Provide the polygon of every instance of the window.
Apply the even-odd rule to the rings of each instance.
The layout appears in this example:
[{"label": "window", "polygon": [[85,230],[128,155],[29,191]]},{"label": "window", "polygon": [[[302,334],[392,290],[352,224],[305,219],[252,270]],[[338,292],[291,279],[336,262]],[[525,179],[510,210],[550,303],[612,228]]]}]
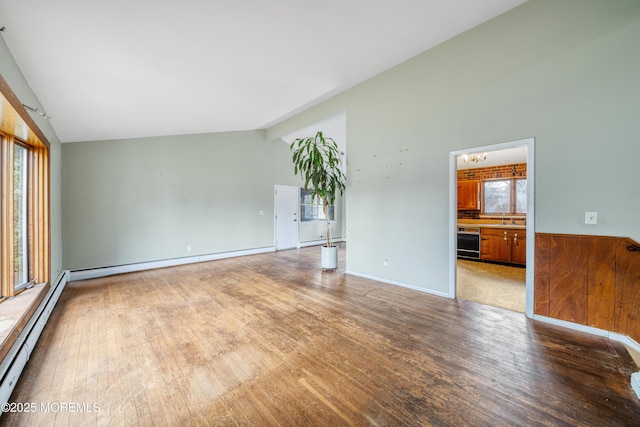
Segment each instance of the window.
[{"label": "window", "polygon": [[527,183],[526,179],[516,179],[515,182],[515,200],[516,198],[515,204],[516,208],[515,213],[522,213],[526,214],[527,210]]},{"label": "window", "polygon": [[[326,220],[324,213],[324,201],[317,197],[315,199],[311,193],[303,188],[300,188],[300,216],[302,222],[319,220],[324,221]],[[328,206],[327,210],[330,222],[331,221],[335,220],[335,210],[334,206]]]},{"label": "window", "polygon": [[49,143],[8,86],[5,80],[0,76],[0,156],[0,183],[1,187],[0,204],[0,258],[1,270],[0,299],[14,296],[30,283],[50,283],[49,178]]},{"label": "window", "polygon": [[24,287],[29,280],[28,273],[28,259],[27,206],[28,188],[27,184],[28,180],[27,175],[27,157],[28,149],[22,145],[14,144],[13,199],[13,214],[14,226],[13,236],[14,278],[14,286],[16,290]]},{"label": "window", "polygon": [[507,214],[511,215],[518,214],[526,214],[527,204],[527,184],[526,179],[520,178],[513,178],[511,179],[505,179],[487,180],[483,182],[483,213],[490,215],[502,215]]}]

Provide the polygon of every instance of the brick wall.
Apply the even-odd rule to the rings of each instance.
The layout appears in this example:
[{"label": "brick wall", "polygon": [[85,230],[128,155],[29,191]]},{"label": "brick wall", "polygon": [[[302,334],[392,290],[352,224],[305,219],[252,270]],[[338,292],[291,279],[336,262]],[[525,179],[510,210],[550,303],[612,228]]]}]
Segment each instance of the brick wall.
[{"label": "brick wall", "polygon": [[518,163],[520,164],[504,165],[481,168],[477,168],[458,170],[457,173],[457,177],[458,181],[479,180],[499,178],[522,177],[526,177],[526,163]]},{"label": "brick wall", "polygon": [[[457,172],[457,177],[458,181],[476,180],[481,181],[487,179],[521,177],[526,177],[526,163],[520,163],[516,164],[504,165],[480,168],[475,168],[459,170]],[[458,211],[458,219],[475,219],[479,218],[479,211]]]}]

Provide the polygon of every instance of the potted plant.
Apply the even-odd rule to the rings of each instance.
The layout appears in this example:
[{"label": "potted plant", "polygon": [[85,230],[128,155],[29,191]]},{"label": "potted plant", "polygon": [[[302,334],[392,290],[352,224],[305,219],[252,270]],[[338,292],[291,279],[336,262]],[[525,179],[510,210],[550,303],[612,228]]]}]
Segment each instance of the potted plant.
[{"label": "potted plant", "polygon": [[326,223],[326,244],[322,248],[321,265],[324,270],[336,270],[338,263],[338,247],[334,245],[331,235],[328,207],[334,204],[336,195],[342,195],[345,188],[346,177],[341,168],[342,162],[339,149],[335,141],[331,138],[324,137],[322,132],[318,131],[314,137],[299,138],[293,141],[290,148],[293,152],[294,173],[300,175],[304,182],[304,187],[314,200],[321,200]]}]

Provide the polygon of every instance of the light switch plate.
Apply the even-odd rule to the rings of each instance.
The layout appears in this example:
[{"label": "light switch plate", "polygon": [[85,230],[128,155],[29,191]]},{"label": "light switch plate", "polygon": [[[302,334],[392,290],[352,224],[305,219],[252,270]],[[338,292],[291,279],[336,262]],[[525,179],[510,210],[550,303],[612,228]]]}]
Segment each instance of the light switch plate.
[{"label": "light switch plate", "polygon": [[597,224],[597,212],[585,212],[585,224]]}]

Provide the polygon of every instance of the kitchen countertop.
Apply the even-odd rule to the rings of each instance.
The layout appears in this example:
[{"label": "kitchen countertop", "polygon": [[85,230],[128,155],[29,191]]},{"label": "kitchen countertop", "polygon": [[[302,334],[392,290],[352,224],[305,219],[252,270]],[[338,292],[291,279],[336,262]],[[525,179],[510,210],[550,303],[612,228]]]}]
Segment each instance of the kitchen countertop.
[{"label": "kitchen countertop", "polygon": [[[475,225],[475,224],[472,226],[483,228],[505,228],[522,229],[526,229],[526,225],[516,224],[481,224]],[[468,226],[471,224],[462,224],[462,226]]]},{"label": "kitchen countertop", "polygon": [[526,229],[526,225],[519,224],[515,224],[505,223],[507,224],[495,223],[460,223],[456,223],[458,227],[467,227],[472,228],[470,227],[483,228],[498,228],[519,229]]}]

